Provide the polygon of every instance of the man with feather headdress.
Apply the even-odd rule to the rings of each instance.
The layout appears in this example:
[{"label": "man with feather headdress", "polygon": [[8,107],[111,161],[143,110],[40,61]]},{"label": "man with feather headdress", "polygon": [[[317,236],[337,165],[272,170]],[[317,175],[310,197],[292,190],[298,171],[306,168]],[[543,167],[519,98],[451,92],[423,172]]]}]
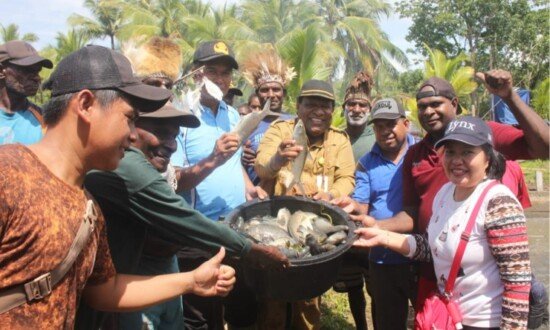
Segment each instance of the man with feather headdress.
[{"label": "man with feather headdress", "polygon": [[281,117],[268,116],[262,120],[258,127],[249,138],[243,149],[242,161],[250,178],[256,185],[260,182],[254,170],[254,164],[258,147],[264,134],[272,122],[278,119],[285,120],[292,118],[293,116],[283,111],[283,105],[286,94],[286,88],[296,75],[293,67],[289,67],[279,56],[273,48],[252,54],[243,64],[243,75],[249,84],[253,86],[258,97],[262,108],[268,100],[271,100],[270,110],[274,112],[281,113]]},{"label": "man with feather headdress", "polygon": [[346,90],[343,107],[343,115],[346,120],[346,131],[351,141],[354,157],[356,162],[371,149],[374,144],[375,140],[374,132],[371,125],[368,125],[368,119],[371,109],[372,102],[371,95],[373,80],[371,76],[365,71],[360,71],[355,76],[350,83]]}]

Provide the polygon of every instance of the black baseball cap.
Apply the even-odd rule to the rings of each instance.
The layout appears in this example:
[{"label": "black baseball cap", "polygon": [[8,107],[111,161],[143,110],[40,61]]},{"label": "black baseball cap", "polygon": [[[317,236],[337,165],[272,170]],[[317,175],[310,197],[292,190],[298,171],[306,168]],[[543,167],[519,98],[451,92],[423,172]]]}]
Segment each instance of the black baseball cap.
[{"label": "black baseball cap", "polygon": [[406,114],[404,109],[401,103],[396,100],[392,98],[385,98],[377,101],[372,108],[370,117],[369,124],[378,119],[387,119],[392,120],[400,118],[405,118]]},{"label": "black baseball cap", "polygon": [[237,62],[231,49],[225,42],[221,41],[210,41],[206,42],[200,43],[195,51],[193,58],[193,63],[203,63],[211,60],[225,58],[231,63],[232,68],[237,70],[239,67]]},{"label": "black baseball cap", "polygon": [[237,87],[232,83],[231,83],[229,87],[230,87],[227,93],[227,95],[231,95],[230,94],[237,96],[243,96],[243,92]]},{"label": "black baseball cap", "polygon": [[298,98],[305,97],[319,97],[324,98],[330,100],[334,102],[335,98],[333,88],[331,84],[327,82],[318,80],[310,80],[305,82],[302,87]]},{"label": "black baseball cap", "polygon": [[[437,77],[431,77],[422,84],[418,90],[416,96],[416,100],[418,100],[427,97],[438,96],[442,96],[450,100],[457,98],[456,93],[453,87],[447,80]],[[431,87],[434,91],[425,91],[421,92],[422,89],[427,86]],[[457,114],[460,114],[462,111],[460,104],[458,104],[457,109]]]},{"label": "black baseball cap", "polygon": [[28,43],[24,41],[16,40],[12,40],[0,45],[0,63],[7,61],[10,63],[21,66],[31,66],[35,64],[40,63],[44,67],[51,69],[53,67],[53,63],[49,60],[45,58],[40,56],[36,50]]},{"label": "black baseball cap", "polygon": [[114,89],[124,93],[140,111],[149,112],[161,108],[172,95],[169,90],[144,84],[140,79],[134,76],[129,60],[121,54],[105,47],[92,45],[88,45],[70,54],[60,61],[48,80],[44,84],[44,89],[50,89],[52,96],[57,96],[70,93],[74,93],[85,89],[94,90],[101,90]]},{"label": "black baseball cap", "polygon": [[174,106],[169,100],[164,106],[159,109],[152,112],[140,113],[140,118],[172,119],[180,126],[195,128],[200,126],[200,120],[188,110],[184,109],[179,109]]},{"label": "black baseball cap", "polygon": [[444,137],[439,140],[434,146],[437,148],[449,141],[458,141],[473,146],[481,146],[485,144],[493,145],[493,139],[491,130],[485,121],[478,117],[468,116],[464,116],[451,121],[448,125],[445,131]]}]

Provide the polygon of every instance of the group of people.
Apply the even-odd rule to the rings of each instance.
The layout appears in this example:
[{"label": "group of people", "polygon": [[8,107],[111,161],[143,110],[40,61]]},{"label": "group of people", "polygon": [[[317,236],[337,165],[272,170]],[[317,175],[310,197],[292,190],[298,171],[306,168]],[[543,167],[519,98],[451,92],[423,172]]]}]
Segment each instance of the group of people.
[{"label": "group of people", "polygon": [[[358,72],[346,89],[342,110],[336,110],[336,97],[331,83],[312,79],[302,85],[296,104],[296,116],[285,106],[286,88],[296,74],[272,48],[253,53],[239,64],[227,42],[205,41],[196,47],[190,71],[196,87],[213,82],[226,98],[221,99],[204,86],[197,95],[174,95],[170,92],[181,77],[182,57],[178,46],[168,39],[155,37],[139,45],[124,45],[120,53],[98,46],[87,46],[62,59],[42,87],[51,90],[51,99],[43,109],[27,100],[39,90],[41,68],[54,66],[24,41],[12,41],[0,46],[0,145],[0,168],[4,174],[0,182],[0,324],[9,328],[39,328],[206,329],[280,329],[319,329],[321,297],[293,302],[258,300],[241,275],[244,265],[283,271],[290,263],[278,249],[250,242],[218,221],[247,200],[280,195],[302,195],[339,206],[363,224],[353,249],[346,253],[334,290],[347,293],[357,329],[367,329],[364,283],[372,300],[372,317],[375,329],[406,329],[409,303],[420,309],[428,292],[444,286],[465,221],[482,190],[493,180],[501,181],[484,198],[453,293],[462,311],[464,328],[526,328],[531,273],[523,208],[530,205],[522,171],[513,159],[549,158],[549,127],[514,91],[511,74],[498,70],[477,75],[489,91],[505,100],[519,122],[519,128],[462,116],[455,89],[441,77],[424,81],[416,96],[419,122],[427,134],[421,141],[409,133],[410,122],[401,103],[395,98],[372,99],[373,78],[366,72]],[[246,142],[233,131],[243,114],[230,106],[233,71],[239,70],[255,92],[248,100],[248,111],[259,111],[266,105],[279,116],[266,116]],[[80,251],[75,250],[73,241],[86,210],[93,210],[92,232]],[[288,185],[294,159],[306,148],[308,154],[298,185]],[[305,127],[308,143],[302,146],[291,137],[299,120]],[[78,257],[63,276],[56,275],[67,254],[76,252]],[[344,131],[330,126],[335,111],[341,111],[347,123]],[[24,298],[17,304],[12,303],[16,293]]]}]

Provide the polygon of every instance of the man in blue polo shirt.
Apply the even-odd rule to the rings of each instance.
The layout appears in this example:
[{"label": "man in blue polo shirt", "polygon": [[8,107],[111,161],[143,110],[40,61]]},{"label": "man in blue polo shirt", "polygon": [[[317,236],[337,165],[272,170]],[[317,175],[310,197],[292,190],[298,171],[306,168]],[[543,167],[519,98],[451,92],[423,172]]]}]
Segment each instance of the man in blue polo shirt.
[{"label": "man in blue polo shirt", "polygon": [[[218,100],[203,88],[201,92],[199,106],[193,111],[200,121],[200,126],[196,128],[183,128],[177,139],[177,150],[171,158],[171,164],[179,168],[176,175],[178,179],[177,191],[197,210],[212,220],[216,221],[247,200],[256,197],[267,197],[266,193],[253,185],[241,164],[241,152],[238,135],[231,132],[240,119],[238,112],[222,100]],[[193,69],[196,70],[202,67],[194,77],[199,83],[205,76],[220,89],[223,95],[227,94],[231,83],[233,70],[239,69],[230,47],[223,41],[210,41],[199,44],[194,54]],[[207,299],[195,296],[183,296],[185,329],[223,329],[222,304],[218,299]],[[190,248],[185,248],[179,252],[180,270],[196,268],[194,265],[200,264],[210,257],[205,251]]]},{"label": "man in blue polo shirt", "polygon": [[[408,134],[409,122],[406,118],[404,110],[396,100],[389,98],[379,100],[373,107],[369,124],[373,124],[376,141],[371,151],[360,159],[355,175],[356,185],[352,198],[346,198],[332,201],[345,208],[353,208],[378,219],[383,219],[393,216],[402,210],[402,163],[409,146],[415,143],[413,136]],[[369,255],[369,282],[372,298],[376,307],[374,311],[375,329],[407,329],[408,302],[415,297],[412,280],[412,265],[409,259],[388,249],[381,247],[371,248]]]}]

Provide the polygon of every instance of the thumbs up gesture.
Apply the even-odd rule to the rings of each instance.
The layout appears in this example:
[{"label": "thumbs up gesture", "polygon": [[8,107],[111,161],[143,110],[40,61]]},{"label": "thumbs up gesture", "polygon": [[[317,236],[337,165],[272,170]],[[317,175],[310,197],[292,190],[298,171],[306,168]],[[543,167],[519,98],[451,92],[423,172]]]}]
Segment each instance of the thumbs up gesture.
[{"label": "thumbs up gesture", "polygon": [[235,271],[232,267],[222,264],[222,261],[225,256],[225,249],[222,247],[218,253],[209,260],[205,262],[196,269],[193,272],[194,285],[192,291],[195,294],[201,296],[226,296],[231,291],[236,280],[235,277]]}]

